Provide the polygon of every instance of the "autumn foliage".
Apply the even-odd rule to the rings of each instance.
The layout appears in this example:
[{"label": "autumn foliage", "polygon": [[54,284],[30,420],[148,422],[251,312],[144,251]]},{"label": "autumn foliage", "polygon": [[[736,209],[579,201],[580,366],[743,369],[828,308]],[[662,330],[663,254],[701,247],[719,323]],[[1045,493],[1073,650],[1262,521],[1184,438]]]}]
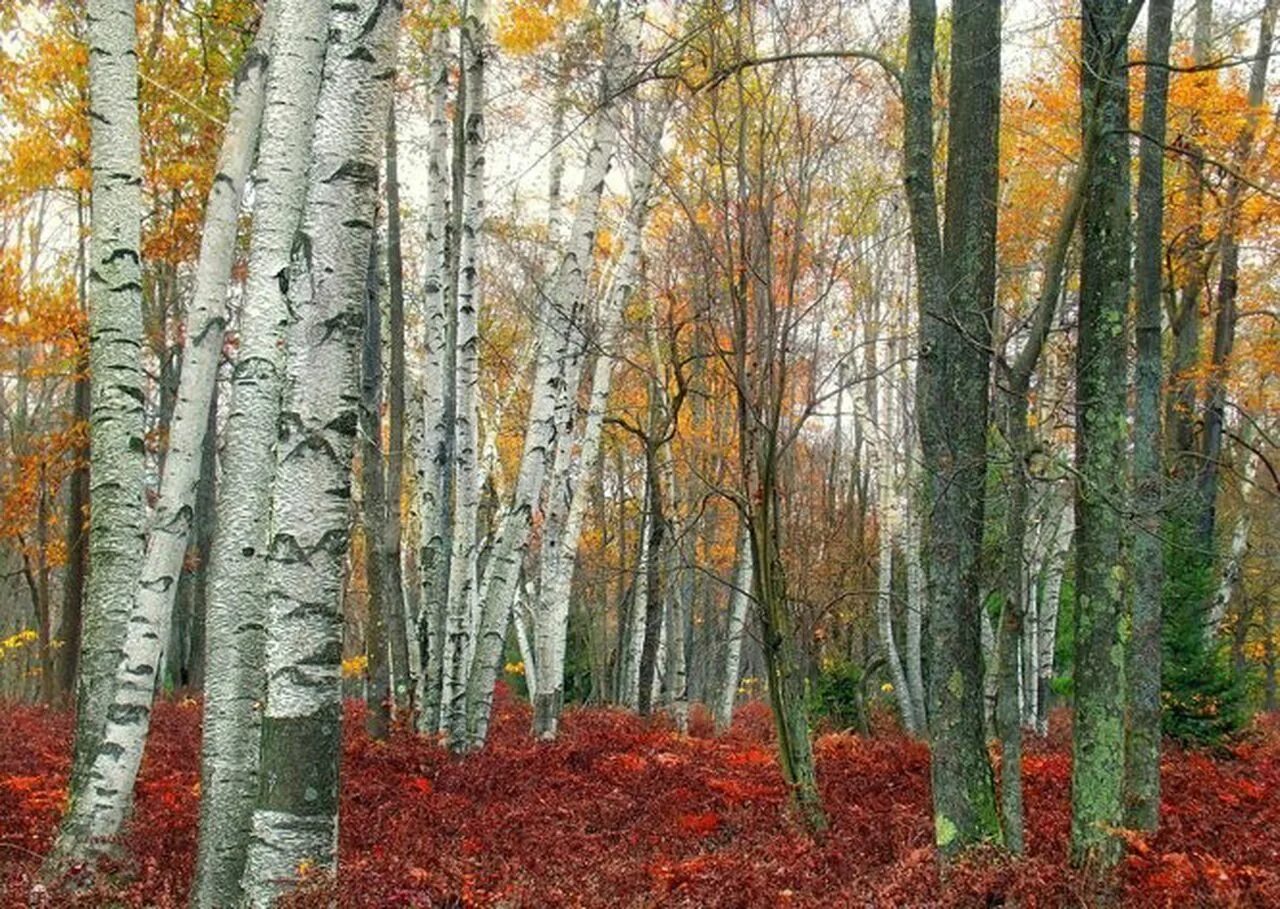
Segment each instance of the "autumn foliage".
[{"label": "autumn foliage", "polygon": [[[819,737],[816,754],[832,829],[819,843],[802,836],[785,820],[785,794],[770,744],[767,710],[756,702],[741,710],[730,736],[713,740],[706,717],[697,718],[690,738],[616,710],[586,709],[570,712],[560,741],[537,745],[528,738],[528,707],[505,695],[499,701],[497,726],[489,748],[461,759],[402,730],[384,744],[366,738],[355,703],[348,710],[337,901],[349,907],[686,905],[691,906],[1082,906],[1083,883],[1065,865],[1070,767],[1068,739],[1059,729],[1025,757],[1030,857],[1019,863],[981,855],[951,873],[944,887],[938,880],[928,803],[928,751],[922,744],[894,735],[865,739],[837,733]],[[198,800],[199,706],[191,700],[160,703],[140,782],[136,813],[119,859],[80,896],[31,889],[61,809],[70,752],[69,718],[40,708],[7,706],[0,713],[0,880],[4,905],[183,906],[192,873]],[[1170,750],[1164,761],[1165,798],[1161,834],[1149,842],[1133,836],[1121,881],[1126,906],[1272,906],[1280,904],[1280,726],[1267,720],[1232,749],[1213,754]],[[315,879],[293,901],[298,906],[326,905],[335,884]]]}]

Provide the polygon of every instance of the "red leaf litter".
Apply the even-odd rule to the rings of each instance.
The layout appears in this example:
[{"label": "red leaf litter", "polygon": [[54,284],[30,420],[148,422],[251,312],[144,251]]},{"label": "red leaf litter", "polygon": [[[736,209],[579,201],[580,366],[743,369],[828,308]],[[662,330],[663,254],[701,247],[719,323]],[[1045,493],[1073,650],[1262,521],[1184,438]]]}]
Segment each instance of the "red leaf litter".
[{"label": "red leaf litter", "polygon": [[[693,737],[680,737],[665,725],[604,708],[569,711],[557,743],[531,741],[527,706],[500,692],[491,742],[482,752],[459,758],[401,728],[384,744],[365,737],[360,704],[348,706],[341,806],[340,867],[335,881],[313,875],[289,903],[299,906],[388,907],[827,907],[1090,906],[1086,884],[1065,863],[1070,781],[1069,741],[1060,729],[1045,742],[1030,742],[1024,759],[1029,856],[1017,862],[992,853],[972,858],[939,880],[928,797],[928,749],[893,733],[868,740],[845,734],[819,736],[815,747],[831,830],[818,842],[803,836],[787,818],[785,792],[769,741],[767,708],[757,703],[745,706],[728,736],[711,739],[706,717],[695,717]],[[158,703],[132,818],[115,861],[103,865],[92,886],[74,891],[39,884],[40,860],[51,844],[65,795],[71,733],[70,717],[31,706],[0,707],[0,899],[4,906],[183,907],[192,878],[199,799],[199,704],[186,700]],[[1150,841],[1133,832],[1118,883],[1122,905],[1138,907],[1280,907],[1280,722],[1263,719],[1243,742],[1223,753],[1165,752],[1162,831]]]}]

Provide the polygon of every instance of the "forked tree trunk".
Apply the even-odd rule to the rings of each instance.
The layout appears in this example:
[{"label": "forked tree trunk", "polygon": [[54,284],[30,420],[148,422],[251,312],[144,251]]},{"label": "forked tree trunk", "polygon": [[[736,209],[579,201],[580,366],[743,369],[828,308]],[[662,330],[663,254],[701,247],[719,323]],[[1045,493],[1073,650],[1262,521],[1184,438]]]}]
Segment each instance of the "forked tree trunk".
[{"label": "forked tree trunk", "polygon": [[994,299],[998,121],[1000,82],[1000,5],[998,0],[958,0],[953,4],[946,188],[945,237],[938,223],[934,168],[932,83],[937,9],[933,0],[911,0],[904,86],[904,173],[918,277],[920,307],[917,412],[923,464],[925,569],[930,610],[931,649],[928,709],[933,750],[932,773],[935,841],[945,858],[972,846],[1001,839],[992,772],[983,735],[983,677],[980,639],[979,554],[983,532],[991,318]]},{"label": "forked tree trunk", "polygon": [[[580,342],[581,321],[595,244],[596,227],[606,177],[617,140],[617,132],[607,108],[602,108],[595,119],[595,131],[583,172],[568,245],[551,280],[549,294],[543,306],[539,348],[520,466],[511,502],[502,517],[480,589],[480,622],[472,661],[466,681],[464,723],[451,723],[450,740],[455,749],[475,748],[486,739],[495,682],[514,596],[519,567],[528,546],[534,515],[557,445],[556,403],[570,375],[568,367]],[[630,45],[620,38],[617,24],[610,30],[615,47],[605,68],[607,88],[610,77],[627,70],[616,65],[618,55],[629,61]],[[614,8],[610,14],[626,22],[631,19]]]}]

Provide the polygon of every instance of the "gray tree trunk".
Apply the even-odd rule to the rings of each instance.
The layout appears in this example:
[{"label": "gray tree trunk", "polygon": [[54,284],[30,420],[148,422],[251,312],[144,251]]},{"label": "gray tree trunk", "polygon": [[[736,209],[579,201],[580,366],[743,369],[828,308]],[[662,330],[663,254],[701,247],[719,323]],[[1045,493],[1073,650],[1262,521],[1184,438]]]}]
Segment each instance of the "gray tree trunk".
[{"label": "gray tree trunk", "polygon": [[959,0],[953,5],[945,238],[939,228],[934,180],[932,84],[936,14],[933,0],[911,0],[904,88],[904,175],[911,217],[920,299],[920,357],[917,369],[917,414],[924,472],[924,525],[922,535],[930,617],[931,650],[928,709],[933,750],[932,777],[936,844],[947,858],[975,844],[1001,840],[992,772],[983,735],[983,674],[980,636],[979,553],[983,534],[991,313],[994,301],[998,123],[1000,82],[1000,5],[998,0]]},{"label": "gray tree trunk", "polygon": [[1163,278],[1164,150],[1169,73],[1167,69],[1173,17],[1173,0],[1151,0],[1148,6],[1148,30],[1145,56],[1151,65],[1146,68],[1137,199],[1135,271],[1137,360],[1133,436],[1135,506],[1139,524],[1132,542],[1133,592],[1127,699],[1127,736],[1125,756],[1126,826],[1153,832],[1158,825],[1160,785],[1163,544],[1161,531],[1163,498],[1162,438],[1160,402],[1163,380],[1162,320]]},{"label": "gray tree trunk", "polygon": [[403,567],[401,503],[405,465],[406,421],[405,303],[404,299],[396,112],[393,98],[387,122],[385,183],[387,200],[386,223],[389,369],[387,379],[389,435],[385,484],[386,516],[381,528],[382,552],[385,565],[388,635],[390,648],[394,705],[398,711],[408,706],[413,683],[408,650],[408,620]]},{"label": "gray tree trunk", "polygon": [[1124,652],[1125,570],[1122,550],[1123,516],[1127,503],[1124,451],[1127,439],[1126,315],[1129,287],[1129,181],[1127,68],[1112,63],[1125,59],[1127,31],[1122,29],[1126,0],[1083,0],[1082,110],[1096,105],[1100,131],[1086,138],[1085,155],[1094,154],[1082,211],[1082,251],[1077,358],[1076,464],[1078,479],[1076,506],[1076,591],[1071,859],[1099,879],[1122,857],[1123,841],[1114,832],[1123,826],[1125,656]]}]

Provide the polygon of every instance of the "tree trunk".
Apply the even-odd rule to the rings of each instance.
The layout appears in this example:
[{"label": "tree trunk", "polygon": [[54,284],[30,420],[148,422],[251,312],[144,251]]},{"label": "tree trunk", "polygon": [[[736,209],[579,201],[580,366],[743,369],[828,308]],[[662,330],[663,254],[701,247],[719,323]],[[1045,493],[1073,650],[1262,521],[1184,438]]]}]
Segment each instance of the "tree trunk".
[{"label": "tree trunk", "polygon": [[421,668],[417,723],[420,732],[431,734],[440,730],[445,722],[440,700],[443,688],[444,621],[448,591],[452,518],[452,427],[455,351],[453,343],[455,310],[446,303],[454,298],[450,288],[456,276],[450,272],[447,224],[450,218],[449,125],[446,115],[450,61],[447,30],[442,28],[433,33],[429,75],[429,122],[428,141],[424,302],[425,330],[424,406],[425,442],[418,458],[422,524],[420,558],[422,601],[417,631]]},{"label": "tree trunk", "polygon": [[653,187],[653,166],[662,133],[660,124],[641,139],[643,151],[637,157],[631,190],[631,203],[622,230],[623,247],[613,284],[604,300],[600,316],[600,349],[593,369],[587,414],[579,449],[566,478],[569,506],[558,548],[549,549],[544,543],[542,576],[534,625],[538,696],[534,704],[534,735],[544,739],[556,738],[559,717],[563,707],[564,675],[570,600],[578,545],[588,500],[588,486],[597,470],[614,364],[611,352],[618,336],[624,309],[639,278],[642,237],[650,206]]},{"label": "tree trunk", "polygon": [[98,782],[93,762],[99,756],[129,624],[137,567],[142,554],[144,527],[144,459],[142,279],[140,253],[142,206],[135,5],[130,0],[89,0],[86,14],[89,53],[90,163],[92,190],[88,278],[89,378],[90,383],[89,572],[84,606],[73,764],[66,813],[45,868],[57,873],[69,862],[89,859],[101,848],[95,823]]},{"label": "tree trunk", "polygon": [[273,490],[272,532],[265,589],[267,602],[267,687],[260,748],[261,769],[243,884],[246,904],[266,908],[294,884],[308,863],[332,873],[336,861],[339,758],[342,708],[340,671],[342,640],[341,585],[349,538],[351,465],[357,422],[361,306],[366,304],[379,175],[394,74],[400,7],[377,0],[334,8],[318,105],[305,218],[290,268],[287,336],[290,358]]},{"label": "tree trunk", "polygon": [[983,735],[983,694],[978,557],[983,534],[991,313],[994,299],[998,121],[1000,82],[1000,4],[995,0],[958,0],[953,9],[947,176],[945,253],[938,221],[933,175],[932,80],[936,10],[933,0],[911,0],[905,88],[904,168],[919,286],[920,311],[917,416],[924,465],[925,519],[922,535],[930,617],[931,652],[928,709],[933,747],[932,778],[936,843],[946,858],[978,843],[1001,840],[992,773]]},{"label": "tree trunk", "polygon": [[1162,389],[1162,284],[1164,189],[1163,178],[1169,73],[1167,69],[1173,14],[1173,0],[1152,0],[1148,7],[1147,66],[1145,79],[1137,203],[1135,271],[1137,360],[1134,420],[1134,496],[1139,525],[1133,539],[1133,597],[1127,680],[1127,736],[1125,754],[1126,826],[1152,832],[1158,825],[1160,784],[1163,545],[1161,530],[1163,487],[1160,398]]},{"label": "tree trunk", "polygon": [[664,511],[664,494],[654,444],[646,444],[645,458],[648,511],[645,522],[647,537],[647,557],[644,568],[646,574],[645,599],[638,607],[643,609],[643,642],[640,655],[637,696],[637,710],[641,716],[647,716],[651,711],[660,639],[663,623],[663,601],[661,571],[661,554],[666,526],[666,517]]},{"label": "tree trunk", "polygon": [[[483,3],[478,3],[468,13],[462,28],[465,105],[464,153],[460,164],[463,174],[463,207],[459,241],[456,304],[456,344],[454,444],[454,483],[455,497],[446,620],[443,700],[451,742],[465,740],[468,716],[468,681],[476,646],[477,611],[479,482],[476,389],[479,381],[478,317],[484,205],[485,109],[487,41]],[[505,638],[508,613],[503,615],[499,638]]]},{"label": "tree trunk", "polygon": [[1231,172],[1228,177],[1221,225],[1218,236],[1220,267],[1210,371],[1208,381],[1198,485],[1197,547],[1211,561],[1215,551],[1216,510],[1220,458],[1222,454],[1229,366],[1238,315],[1237,302],[1240,247],[1236,234],[1241,216],[1241,206],[1247,180],[1239,175],[1246,172],[1254,152],[1255,138],[1265,97],[1276,15],[1280,0],[1267,0],[1261,15],[1258,43],[1247,96],[1249,111],[1236,139]]},{"label": "tree trunk", "polygon": [[367,704],[366,731],[374,740],[385,740],[390,730],[392,707],[390,654],[388,644],[388,630],[392,609],[385,535],[388,509],[381,430],[382,380],[383,373],[379,260],[375,243],[369,257],[367,285],[363,310],[363,336],[361,342],[359,428],[363,491],[362,512],[365,547],[366,600],[368,611],[365,628],[365,649],[367,660],[365,699]]},{"label": "tree trunk", "polygon": [[393,99],[387,122],[386,151],[387,239],[388,323],[390,362],[387,391],[389,423],[385,489],[386,516],[381,529],[389,610],[387,616],[392,668],[394,703],[398,710],[408,706],[413,684],[409,664],[405,591],[402,563],[402,530],[401,507],[404,471],[406,402],[405,333],[405,318],[396,118]]},{"label": "tree trunk", "polygon": [[234,262],[241,195],[258,140],[267,58],[276,9],[272,5],[236,79],[236,94],[208,201],[194,296],[187,318],[180,381],[169,428],[169,447],[164,462],[157,502],[138,577],[134,580],[134,602],[100,746],[91,766],[92,794],[84,801],[91,837],[105,841],[117,835],[132,805],[134,786],[149,728],[151,708],[163,649],[169,642],[170,621],[191,528],[209,417],[225,330],[227,288]]},{"label": "tree trunk", "polygon": [[1026,474],[1026,460],[1029,456],[1026,388],[1020,388],[1005,400],[1003,427],[1009,454],[1007,537],[1005,542],[1004,587],[996,650],[999,676],[995,724],[1001,744],[1001,818],[1006,848],[1016,856],[1024,853],[1022,766],[1021,673],[1020,658],[1026,613],[1024,544],[1028,503],[1028,478]]},{"label": "tree trunk", "polygon": [[1076,465],[1078,476],[1076,507],[1075,713],[1073,747],[1071,861],[1099,880],[1121,859],[1124,842],[1114,832],[1123,826],[1125,656],[1123,635],[1126,573],[1122,552],[1123,514],[1127,499],[1124,452],[1127,434],[1126,313],[1129,284],[1128,70],[1110,59],[1124,60],[1128,36],[1121,28],[1126,0],[1083,0],[1083,110],[1094,104],[1101,130],[1085,140],[1095,146],[1082,215],[1082,252],[1077,364]]},{"label": "tree trunk", "polygon": [[722,685],[715,706],[715,720],[717,732],[727,732],[731,725],[741,670],[742,646],[753,584],[753,567],[749,531],[745,522],[740,522],[729,606],[729,614]]},{"label": "tree trunk", "polygon": [[285,285],[305,202],[312,133],[327,32],[329,5],[323,0],[282,0],[271,52],[277,64],[268,68],[261,136],[259,141],[247,283],[238,332],[238,355],[232,376],[215,538],[211,554],[206,624],[206,677],[202,752],[200,828],[193,905],[212,909],[237,903],[256,789],[267,610],[264,595],[265,564],[284,365]]},{"label": "tree trunk", "polygon": [[[568,368],[580,343],[581,323],[590,268],[594,256],[596,227],[606,178],[618,135],[607,106],[602,105],[595,118],[595,133],[586,159],[567,248],[550,282],[549,293],[543,304],[539,346],[520,466],[510,504],[503,514],[480,589],[480,626],[466,687],[465,728],[451,728],[451,741],[454,748],[473,748],[483,742],[487,734],[494,687],[513,598],[518,567],[527,549],[535,513],[556,448],[557,424],[556,403],[570,376]],[[612,98],[608,87],[620,72],[628,72],[618,62],[630,60],[630,41],[619,40],[617,25],[611,31],[617,47],[608,54],[603,97]]]}]

